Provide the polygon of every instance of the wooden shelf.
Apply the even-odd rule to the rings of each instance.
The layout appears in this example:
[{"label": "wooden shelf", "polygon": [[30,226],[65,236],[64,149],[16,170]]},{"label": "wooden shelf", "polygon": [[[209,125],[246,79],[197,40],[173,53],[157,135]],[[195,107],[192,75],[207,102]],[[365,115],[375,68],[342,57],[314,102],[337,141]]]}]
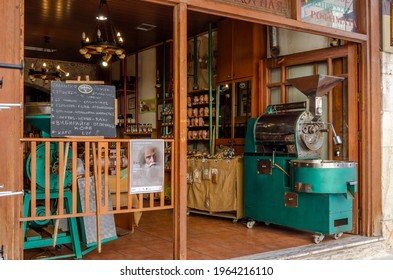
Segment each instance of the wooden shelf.
[{"label": "wooden shelf", "polygon": [[[190,95],[195,95],[204,94],[210,91],[209,90],[209,89],[206,88],[206,89],[197,90],[188,92],[187,94]],[[215,90],[212,90],[212,92],[215,92]]]}]

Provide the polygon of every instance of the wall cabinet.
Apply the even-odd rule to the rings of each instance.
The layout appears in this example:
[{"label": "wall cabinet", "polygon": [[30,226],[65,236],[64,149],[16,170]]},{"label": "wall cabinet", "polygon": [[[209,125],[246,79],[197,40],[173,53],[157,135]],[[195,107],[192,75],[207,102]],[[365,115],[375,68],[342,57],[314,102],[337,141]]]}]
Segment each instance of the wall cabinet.
[{"label": "wall cabinet", "polygon": [[220,117],[216,119],[216,146],[218,147],[221,145],[228,146],[234,148],[236,156],[243,153],[244,149],[245,138],[248,119],[251,117],[252,93],[253,84],[251,80],[241,80],[231,83],[226,83],[218,86],[217,103],[217,115]]},{"label": "wall cabinet", "polygon": [[230,19],[225,19],[218,22],[217,37],[217,51],[218,55],[217,60],[217,83],[219,83],[257,75],[258,61],[263,58],[266,52],[265,40],[266,34],[266,30],[263,26],[253,23]]},{"label": "wall cabinet", "polygon": [[216,147],[222,145],[234,148],[236,156],[242,154],[244,149],[244,141],[248,118],[257,116],[258,106],[258,102],[260,94],[259,89],[259,61],[266,57],[266,27],[254,23],[241,21],[233,19],[224,19],[218,23],[217,36],[217,48],[218,52],[217,63],[217,112],[215,142]]}]

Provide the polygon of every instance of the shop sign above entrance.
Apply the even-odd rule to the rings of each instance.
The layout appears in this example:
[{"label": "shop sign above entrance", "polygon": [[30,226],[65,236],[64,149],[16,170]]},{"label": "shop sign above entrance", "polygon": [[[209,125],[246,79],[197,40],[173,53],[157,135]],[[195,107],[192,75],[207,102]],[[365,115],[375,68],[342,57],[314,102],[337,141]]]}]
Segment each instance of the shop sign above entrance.
[{"label": "shop sign above entrance", "polygon": [[301,0],[301,17],[302,21],[334,28],[346,31],[355,32],[359,32],[359,25],[357,21],[358,20],[357,9],[356,9],[358,1],[356,0]]},{"label": "shop sign above entrance", "polygon": [[290,0],[215,0],[215,2],[220,2],[228,4],[241,8],[250,9],[252,10],[265,12],[278,15],[289,18],[291,17],[291,7]]}]

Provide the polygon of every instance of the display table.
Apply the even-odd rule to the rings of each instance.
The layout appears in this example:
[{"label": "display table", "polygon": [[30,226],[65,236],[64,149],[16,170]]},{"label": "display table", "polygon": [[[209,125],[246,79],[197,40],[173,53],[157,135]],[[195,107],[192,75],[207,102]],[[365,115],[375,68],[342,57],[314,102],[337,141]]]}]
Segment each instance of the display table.
[{"label": "display table", "polygon": [[235,157],[231,159],[209,159],[187,158],[187,187],[188,185],[187,201],[188,211],[191,212],[228,218],[232,218],[234,222],[243,217],[243,157]]}]

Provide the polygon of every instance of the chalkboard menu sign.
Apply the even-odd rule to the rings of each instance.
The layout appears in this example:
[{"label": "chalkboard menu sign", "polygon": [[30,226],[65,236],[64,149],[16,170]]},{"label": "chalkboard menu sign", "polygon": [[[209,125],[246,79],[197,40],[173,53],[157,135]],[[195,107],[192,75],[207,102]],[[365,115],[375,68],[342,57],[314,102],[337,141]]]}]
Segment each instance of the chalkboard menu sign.
[{"label": "chalkboard menu sign", "polygon": [[106,85],[73,84],[53,81],[51,84],[51,137],[80,136],[95,136],[116,137],[115,116],[115,86]]}]

